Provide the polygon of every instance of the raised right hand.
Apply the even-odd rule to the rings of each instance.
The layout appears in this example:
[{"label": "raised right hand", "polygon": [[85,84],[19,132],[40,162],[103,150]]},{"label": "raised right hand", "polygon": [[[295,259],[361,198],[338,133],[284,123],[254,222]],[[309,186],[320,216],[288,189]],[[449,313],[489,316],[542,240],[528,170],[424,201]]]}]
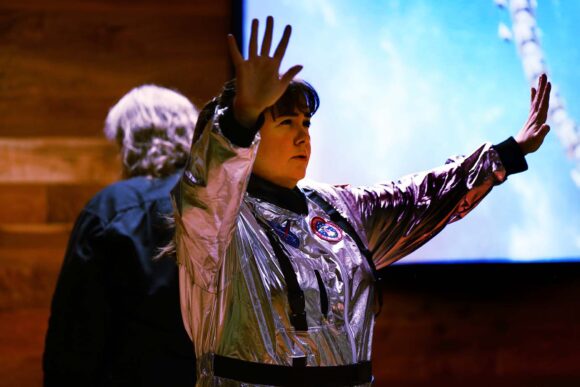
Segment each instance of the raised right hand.
[{"label": "raised right hand", "polygon": [[528,119],[515,138],[521,149],[524,155],[535,152],[542,144],[546,135],[550,131],[550,127],[546,122],[548,116],[551,86],[546,75],[542,74],[538,80],[538,89],[532,87],[531,92],[531,100],[530,111]]},{"label": "raised right hand", "polygon": [[269,16],[266,22],[266,28],[260,52],[258,55],[258,19],[253,19],[251,27],[251,34],[249,44],[248,57],[245,61],[237,47],[234,36],[228,34],[228,44],[231,57],[235,67],[236,79],[236,94],[233,105],[235,119],[243,126],[252,127],[256,122],[259,116],[264,110],[273,105],[283,95],[292,79],[301,71],[302,65],[294,65],[283,75],[279,75],[279,68],[287,47],[291,33],[291,26],[286,26],[281,39],[272,57],[269,56],[272,42],[273,24],[273,18]]}]

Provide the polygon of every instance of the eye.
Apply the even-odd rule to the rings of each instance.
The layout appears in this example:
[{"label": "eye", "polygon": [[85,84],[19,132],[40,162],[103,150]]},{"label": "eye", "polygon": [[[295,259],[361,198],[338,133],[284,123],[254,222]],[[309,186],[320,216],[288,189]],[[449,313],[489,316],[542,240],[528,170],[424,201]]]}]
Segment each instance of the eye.
[{"label": "eye", "polygon": [[282,120],[279,124],[280,125],[290,125],[292,124],[292,120],[290,119],[286,119]]},{"label": "eye", "polygon": [[311,126],[311,122],[309,120],[305,120],[303,123],[303,126],[307,128],[309,128]]}]

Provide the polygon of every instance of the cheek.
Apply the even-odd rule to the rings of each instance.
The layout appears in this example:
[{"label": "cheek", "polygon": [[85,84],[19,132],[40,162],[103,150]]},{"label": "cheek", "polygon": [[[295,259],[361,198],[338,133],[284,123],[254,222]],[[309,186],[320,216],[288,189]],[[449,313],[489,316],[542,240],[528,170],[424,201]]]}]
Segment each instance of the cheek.
[{"label": "cheek", "polygon": [[253,170],[259,174],[263,175],[265,177],[269,175],[274,171],[280,169],[280,153],[277,148],[277,143],[269,136],[263,136],[261,140],[259,145],[258,150],[254,164]]},{"label": "cheek", "polygon": [[272,162],[276,155],[276,143],[271,137],[265,136],[261,140],[259,146],[257,154],[256,161],[262,160],[267,161],[265,160]]},{"label": "cheek", "polygon": [[281,131],[271,130],[265,130],[261,135],[261,139],[258,151],[258,157],[270,160],[272,162],[278,162],[285,159],[290,151],[289,144],[291,144],[291,140],[289,140],[287,135]]}]

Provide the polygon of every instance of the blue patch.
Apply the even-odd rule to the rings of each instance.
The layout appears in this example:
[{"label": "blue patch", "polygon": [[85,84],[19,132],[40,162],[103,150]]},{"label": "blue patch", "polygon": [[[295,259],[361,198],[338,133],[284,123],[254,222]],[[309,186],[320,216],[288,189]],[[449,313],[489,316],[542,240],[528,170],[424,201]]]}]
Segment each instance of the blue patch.
[{"label": "blue patch", "polygon": [[312,231],[320,238],[327,241],[334,243],[339,242],[343,237],[342,230],[335,224],[333,222],[327,221],[320,217],[314,217],[310,223]]},{"label": "blue patch", "polygon": [[295,248],[299,248],[300,244],[300,240],[299,240],[298,236],[290,231],[290,222],[287,222],[285,227],[279,224],[271,221],[267,223],[269,223],[279,237],[283,241],[287,244]]}]

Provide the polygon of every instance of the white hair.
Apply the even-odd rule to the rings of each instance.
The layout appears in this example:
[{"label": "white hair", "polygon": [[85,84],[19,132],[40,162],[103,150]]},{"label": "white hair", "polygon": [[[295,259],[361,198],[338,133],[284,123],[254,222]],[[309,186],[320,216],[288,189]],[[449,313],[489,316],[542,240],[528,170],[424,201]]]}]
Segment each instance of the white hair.
[{"label": "white hair", "polygon": [[186,163],[189,153],[193,134],[198,114],[196,107],[186,97],[175,91],[154,85],[143,85],[133,89],[125,95],[111,108],[105,121],[104,132],[107,138],[117,143],[120,148],[123,165],[123,173],[125,177],[141,176],[162,177],[171,174]]}]

